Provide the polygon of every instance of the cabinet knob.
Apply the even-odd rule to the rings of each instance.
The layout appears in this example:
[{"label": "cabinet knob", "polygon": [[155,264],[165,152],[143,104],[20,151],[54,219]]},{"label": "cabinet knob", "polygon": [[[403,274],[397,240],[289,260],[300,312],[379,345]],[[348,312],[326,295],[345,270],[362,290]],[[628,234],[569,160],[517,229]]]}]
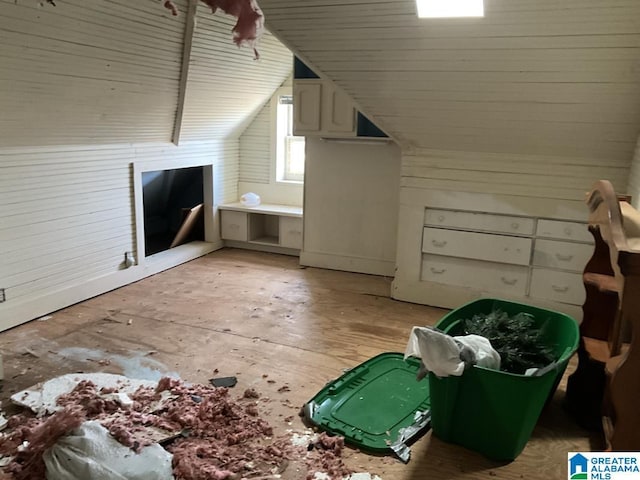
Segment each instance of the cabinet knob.
[{"label": "cabinet knob", "polygon": [[502,282],[507,285],[514,285],[517,283],[517,279],[510,279],[503,276],[501,279]]},{"label": "cabinet knob", "polygon": [[571,254],[556,254],[557,259],[561,261],[571,261],[573,257],[573,255]]},{"label": "cabinet knob", "polygon": [[445,220],[445,216],[443,215],[439,215],[438,217],[438,221],[441,222],[443,222]]},{"label": "cabinet knob", "polygon": [[564,232],[567,236],[571,236],[572,234],[572,228],[568,227],[566,227],[564,228]]},{"label": "cabinet knob", "polygon": [[431,272],[435,274],[441,274],[445,272],[447,270],[443,268],[440,268],[430,267]]},{"label": "cabinet knob", "polygon": [[434,239],[430,242],[436,247],[440,247],[439,248],[446,246],[447,242],[448,241],[439,241]]},{"label": "cabinet knob", "polygon": [[518,222],[515,222],[511,223],[511,228],[514,230],[518,230],[519,228],[519,224]]},{"label": "cabinet knob", "polygon": [[565,285],[564,286],[552,285],[552,289],[556,292],[561,293],[566,293],[569,289],[569,287]]}]

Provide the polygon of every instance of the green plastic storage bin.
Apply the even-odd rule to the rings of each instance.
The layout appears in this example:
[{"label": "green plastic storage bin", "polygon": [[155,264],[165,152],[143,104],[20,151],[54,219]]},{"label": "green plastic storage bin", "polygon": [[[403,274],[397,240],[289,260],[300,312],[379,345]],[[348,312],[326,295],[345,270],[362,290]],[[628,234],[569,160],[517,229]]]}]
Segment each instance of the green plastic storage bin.
[{"label": "green plastic storage bin", "polygon": [[487,314],[498,308],[510,315],[524,312],[532,315],[537,326],[542,328],[545,341],[553,348],[557,362],[551,370],[538,377],[507,373],[476,366],[467,370],[459,377],[438,378],[434,374],[429,375],[433,433],[442,440],[469,448],[495,460],[513,460],[521,453],[530,437],[545,403],[556,390],[570,358],[576,350],[579,342],[579,329],[575,320],[564,314],[524,304],[497,299],[481,299],[469,303],[450,312],[437,323],[437,328],[451,335],[463,334],[461,320],[480,313]]}]

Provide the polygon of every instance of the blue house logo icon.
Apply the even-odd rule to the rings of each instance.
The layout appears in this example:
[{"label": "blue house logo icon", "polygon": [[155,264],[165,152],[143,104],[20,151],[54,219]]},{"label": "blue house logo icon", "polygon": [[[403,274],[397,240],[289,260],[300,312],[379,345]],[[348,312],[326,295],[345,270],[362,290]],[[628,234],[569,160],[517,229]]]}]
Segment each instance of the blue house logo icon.
[{"label": "blue house logo icon", "polygon": [[586,480],[588,477],[587,468],[588,470],[588,459],[580,453],[578,453],[569,459],[569,478],[572,480]]}]

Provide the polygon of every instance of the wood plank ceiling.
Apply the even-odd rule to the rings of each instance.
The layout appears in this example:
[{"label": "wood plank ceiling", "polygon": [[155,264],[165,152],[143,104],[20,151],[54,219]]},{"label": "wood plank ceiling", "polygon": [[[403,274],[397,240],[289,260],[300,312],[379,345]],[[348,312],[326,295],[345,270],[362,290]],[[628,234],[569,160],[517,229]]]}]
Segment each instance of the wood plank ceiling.
[{"label": "wood plank ceiling", "polygon": [[640,128],[640,0],[485,0],[485,18],[435,19],[417,19],[415,0],[261,0],[268,27],[295,52],[351,94],[361,108],[404,145],[433,149],[571,156],[630,161]]}]

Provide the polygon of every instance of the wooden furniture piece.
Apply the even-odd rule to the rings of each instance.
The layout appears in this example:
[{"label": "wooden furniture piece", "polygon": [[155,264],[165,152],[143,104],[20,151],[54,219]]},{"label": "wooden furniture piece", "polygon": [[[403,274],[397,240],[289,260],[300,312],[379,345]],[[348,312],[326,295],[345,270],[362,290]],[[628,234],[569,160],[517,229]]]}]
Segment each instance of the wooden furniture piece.
[{"label": "wooden furniture piece", "polygon": [[595,239],[595,248],[593,256],[587,264],[583,275],[587,296],[584,306],[584,320],[581,326],[582,339],[579,351],[579,364],[577,370],[569,379],[567,390],[567,403],[585,427],[594,426],[601,417],[608,448],[615,451],[640,450],[640,410],[637,405],[640,395],[640,215],[627,201],[627,197],[617,197],[610,182],[602,180],[595,183],[587,201],[589,209],[589,227]]}]

